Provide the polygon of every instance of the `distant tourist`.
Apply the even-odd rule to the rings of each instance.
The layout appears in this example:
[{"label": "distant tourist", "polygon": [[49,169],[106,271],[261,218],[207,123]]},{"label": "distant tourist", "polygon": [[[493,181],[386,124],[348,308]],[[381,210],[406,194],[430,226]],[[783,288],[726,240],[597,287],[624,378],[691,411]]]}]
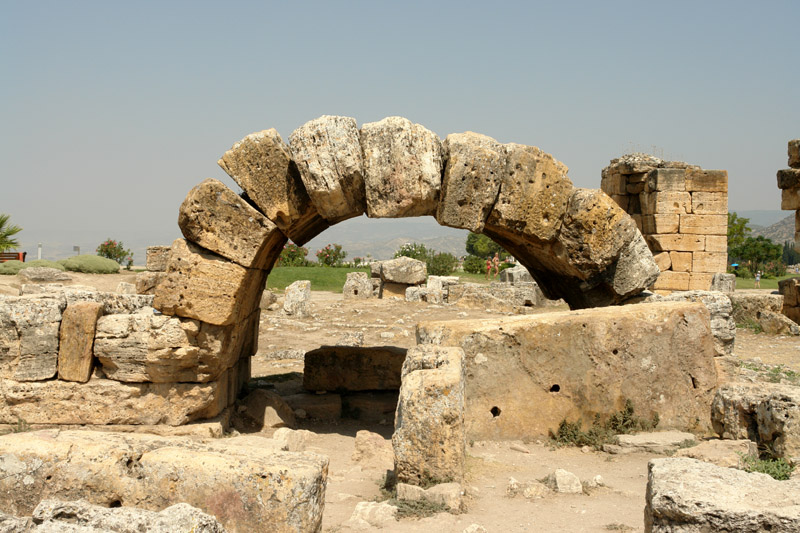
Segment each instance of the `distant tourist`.
[{"label": "distant tourist", "polygon": [[760,270],[756,272],[755,277],[754,288],[760,288],[761,271]]},{"label": "distant tourist", "polygon": [[491,256],[488,256],[486,262],[486,279],[489,280],[490,278],[492,267],[492,260]]},{"label": "distant tourist", "polygon": [[496,252],[493,259],[492,258],[492,263],[495,271],[494,276],[496,279],[499,275],[499,263],[500,265],[499,253]]}]

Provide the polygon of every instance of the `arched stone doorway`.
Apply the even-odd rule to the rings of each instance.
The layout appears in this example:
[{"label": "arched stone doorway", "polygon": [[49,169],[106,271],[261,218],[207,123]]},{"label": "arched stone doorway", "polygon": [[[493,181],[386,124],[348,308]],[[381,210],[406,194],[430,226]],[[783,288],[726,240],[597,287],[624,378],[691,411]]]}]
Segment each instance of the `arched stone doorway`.
[{"label": "arched stone doorway", "polygon": [[164,314],[199,321],[198,334],[215,343],[217,356],[194,362],[203,381],[214,380],[228,383],[228,402],[250,374],[249,356],[254,353],[259,321],[258,303],[269,273],[288,237],[300,246],[331,225],[365,213],[372,218],[434,216],[440,224],[487,234],[511,252],[531,273],[549,298],[563,298],[573,309],[616,304],[652,285],[660,272],[634,221],[600,190],[575,188],[567,177],[567,167],[536,147],[499,143],[486,136],[470,132],[449,135],[443,142],[426,128],[396,116],[358,128],[353,118],[324,116],[309,122],[292,132],[288,146],[274,129],[250,134],[224,154],[219,163],[245,192],[241,197],[217,180],[207,179],[190,191],[180,209],[179,224],[186,239],[174,242],[166,275],[156,289],[154,306]]}]

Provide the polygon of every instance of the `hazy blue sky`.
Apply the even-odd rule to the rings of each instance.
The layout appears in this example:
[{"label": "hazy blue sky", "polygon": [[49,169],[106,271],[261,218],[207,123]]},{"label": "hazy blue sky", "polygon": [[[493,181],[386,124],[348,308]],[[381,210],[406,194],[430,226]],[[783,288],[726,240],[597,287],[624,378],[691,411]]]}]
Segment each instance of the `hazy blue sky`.
[{"label": "hazy blue sky", "polygon": [[509,142],[537,145],[568,165],[576,186],[599,187],[601,170],[611,159],[633,149],[729,171],[731,210],[780,209],[775,173],[786,166],[786,141],[800,136],[800,1],[702,2],[398,2],[4,1],[0,1],[0,158],[3,164],[0,209],[25,229],[19,237],[29,252],[41,241],[51,246],[79,244],[88,252],[108,236],[136,245],[169,243],[178,234],[177,209],[188,190],[208,176],[235,186],[215,162],[232,144],[253,131],[275,127],[285,137],[304,122],[323,114],[349,115],[362,123],[400,114],[440,134],[472,130]]}]

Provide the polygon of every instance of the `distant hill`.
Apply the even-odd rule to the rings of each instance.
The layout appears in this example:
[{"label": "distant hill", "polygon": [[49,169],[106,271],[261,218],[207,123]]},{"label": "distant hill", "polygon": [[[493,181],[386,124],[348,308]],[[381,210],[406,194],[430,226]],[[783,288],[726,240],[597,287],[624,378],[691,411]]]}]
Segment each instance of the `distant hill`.
[{"label": "distant hill", "polygon": [[751,235],[754,237],[761,236],[771,239],[774,243],[781,244],[785,242],[794,240],[795,224],[795,215],[792,214],[771,225],[766,227],[755,225],[751,225],[752,231]]}]

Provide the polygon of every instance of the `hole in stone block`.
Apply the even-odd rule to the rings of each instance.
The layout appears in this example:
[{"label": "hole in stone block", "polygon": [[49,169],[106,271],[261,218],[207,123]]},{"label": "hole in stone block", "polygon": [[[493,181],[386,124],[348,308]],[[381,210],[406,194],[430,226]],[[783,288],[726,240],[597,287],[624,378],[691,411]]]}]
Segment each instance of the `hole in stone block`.
[{"label": "hole in stone block", "polygon": [[550,387],[549,391],[552,392],[560,392],[560,385],[556,384],[554,384]]},{"label": "hole in stone block", "polygon": [[499,407],[495,406],[493,407],[492,407],[490,411],[493,417],[497,417],[501,414],[501,410]]},{"label": "hole in stone block", "polygon": [[618,353],[618,349],[613,349],[612,352],[615,355],[619,354]]},{"label": "hole in stone block", "polygon": [[117,508],[122,507],[122,502],[119,500],[114,500],[110,502],[108,506],[110,508]]}]

